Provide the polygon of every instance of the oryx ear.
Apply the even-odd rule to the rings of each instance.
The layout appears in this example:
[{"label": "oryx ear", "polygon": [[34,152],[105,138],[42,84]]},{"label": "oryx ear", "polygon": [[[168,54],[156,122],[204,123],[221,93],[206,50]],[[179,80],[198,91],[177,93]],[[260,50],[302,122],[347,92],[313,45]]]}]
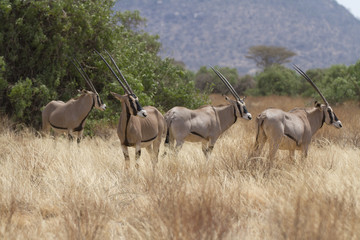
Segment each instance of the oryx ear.
[{"label": "oryx ear", "polygon": [[225,100],[229,101],[231,99],[224,94],[221,95],[225,98]]},{"label": "oryx ear", "polygon": [[110,92],[116,99],[121,100],[122,100],[122,95],[112,92]]},{"label": "oryx ear", "polygon": [[315,107],[320,109],[321,107],[321,103],[320,103],[317,101],[315,101],[314,104]]}]

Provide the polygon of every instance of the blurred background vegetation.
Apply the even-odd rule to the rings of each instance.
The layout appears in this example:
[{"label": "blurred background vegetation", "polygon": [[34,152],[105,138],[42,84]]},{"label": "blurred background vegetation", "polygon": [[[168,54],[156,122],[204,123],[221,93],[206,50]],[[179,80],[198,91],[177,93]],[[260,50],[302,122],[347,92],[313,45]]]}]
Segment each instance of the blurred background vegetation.
[{"label": "blurred background vegetation", "polygon": [[[93,111],[89,117],[90,126],[100,121],[112,124],[117,121],[120,111],[120,103],[109,95],[110,91],[125,93],[100,58],[93,52],[94,48],[100,51],[107,49],[113,56],[128,81],[139,98],[142,105],[152,105],[164,112],[177,105],[193,108],[209,103],[208,94],[213,93],[228,94],[227,89],[209,67],[203,66],[196,72],[189,71],[184,64],[173,59],[160,57],[161,44],[157,35],[151,35],[143,30],[146,20],[136,11],[113,12],[114,0],[101,0],[81,1],[77,0],[47,1],[40,0],[16,1],[2,0],[0,4],[0,74],[0,115],[8,115],[15,121],[39,129],[41,125],[41,110],[50,100],[59,100],[66,101],[77,95],[77,89],[87,88],[86,84],[69,60],[74,57],[79,60],[108,108],[105,112]],[[249,49],[248,58],[261,62],[266,57],[266,66],[260,66],[260,70],[254,75],[239,76],[236,68],[217,67],[241,95],[279,95],[317,97],[311,86],[290,68],[284,66],[294,54],[290,50],[274,46],[255,46]],[[331,104],[340,103],[349,100],[359,100],[360,92],[360,60],[352,66],[336,65],[326,69],[311,69],[307,72],[324,94]],[[272,50],[260,52],[270,53],[273,55],[250,55],[260,54],[253,49]],[[284,60],[283,51],[287,54]],[[207,64],[205,59],[203,65]]]}]

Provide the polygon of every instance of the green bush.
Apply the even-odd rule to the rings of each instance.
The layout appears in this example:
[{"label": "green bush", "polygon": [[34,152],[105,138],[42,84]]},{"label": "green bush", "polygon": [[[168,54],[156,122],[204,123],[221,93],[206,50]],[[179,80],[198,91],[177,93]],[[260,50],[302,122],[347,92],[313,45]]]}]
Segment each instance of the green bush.
[{"label": "green bush", "polygon": [[360,60],[355,64],[350,66],[349,65],[347,78],[350,83],[352,86],[351,88],[354,90],[355,94],[355,99],[356,99],[360,100]]},{"label": "green bush", "polygon": [[[338,103],[343,102],[347,100],[356,99],[356,90],[353,83],[350,72],[345,65],[334,65],[327,69],[312,69],[307,71],[307,73],[317,86],[325,97],[329,103]],[[310,84],[306,83],[301,91],[303,96],[308,97],[312,97],[321,100],[319,94],[312,88]]]},{"label": "green bush", "polygon": [[89,116],[90,123],[103,118],[114,122],[120,111],[120,104],[108,93],[112,91],[122,93],[124,92],[104,63],[92,50],[96,49],[102,52],[105,48],[112,54],[132,88],[139,98],[142,105],[153,105],[165,111],[176,105],[181,105],[193,108],[197,107],[207,102],[207,97],[194,89],[194,75],[180,66],[175,66],[172,59],[161,59],[158,55],[161,45],[158,40],[160,36],[147,34],[140,27],[144,26],[145,19],[141,18],[138,11],[113,12],[114,1],[103,0],[75,1],[66,0],[62,1],[31,0],[25,1],[13,1],[3,0],[0,5],[0,57],[0,91],[0,97],[5,114],[12,116],[17,121],[37,127],[41,126],[41,109],[52,100],[61,100],[66,102],[71,98],[76,97],[77,89],[88,88],[85,82],[71,63],[70,59],[76,57],[81,63],[102,98],[109,107],[105,112],[93,111]]},{"label": "green bush", "polygon": [[[202,66],[196,74],[195,77],[195,84],[196,88],[202,91],[223,94],[228,94],[229,92],[228,88],[226,86],[220,79],[213,71],[211,68],[208,68],[204,66]],[[239,81],[239,77],[236,69],[234,68],[230,68],[226,67],[222,68],[216,67],[217,70],[221,72],[224,77],[229,81],[231,85],[235,88]]]},{"label": "green bush", "polygon": [[[4,59],[1,55],[0,60],[0,99],[2,104],[5,100],[5,95],[4,97],[8,84],[6,80],[3,75],[4,75],[5,69],[5,64]],[[2,107],[4,106],[0,106],[0,108]],[[0,112],[1,114],[1,110]]]},{"label": "green bush", "polygon": [[297,95],[300,87],[301,87],[301,83],[298,78],[294,71],[284,67],[280,65],[273,65],[267,68],[262,72],[255,76],[256,85],[256,89],[249,91],[247,93],[258,95],[285,95],[292,96]]}]

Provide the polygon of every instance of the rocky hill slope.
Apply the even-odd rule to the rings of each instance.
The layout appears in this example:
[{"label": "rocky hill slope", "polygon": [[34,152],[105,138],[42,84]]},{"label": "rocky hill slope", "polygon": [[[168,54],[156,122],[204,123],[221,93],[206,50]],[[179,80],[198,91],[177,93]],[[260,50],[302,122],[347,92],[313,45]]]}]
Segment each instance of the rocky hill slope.
[{"label": "rocky hill slope", "polygon": [[172,57],[179,61],[183,61],[189,69],[195,70],[204,65],[216,65],[234,67],[238,69],[240,74],[252,73],[257,70],[253,60],[245,58],[248,48],[255,45],[266,45],[283,46],[293,51],[298,55],[293,58],[293,62],[305,69],[323,67],[328,67],[334,64],[352,64],[360,59],[360,20],[355,18],[350,12],[333,0],[119,0],[115,6],[116,10],[122,11],[127,10],[139,10],[142,17],[147,18],[147,26],[145,30],[153,34],[159,34],[163,46],[162,55]]}]

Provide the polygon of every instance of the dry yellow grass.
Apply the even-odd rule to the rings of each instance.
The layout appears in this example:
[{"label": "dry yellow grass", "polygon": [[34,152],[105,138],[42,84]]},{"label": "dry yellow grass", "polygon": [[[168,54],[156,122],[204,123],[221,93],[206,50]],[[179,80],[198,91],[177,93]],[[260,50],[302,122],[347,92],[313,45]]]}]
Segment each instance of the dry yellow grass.
[{"label": "dry yellow grass", "polygon": [[[76,142],[70,143],[63,137],[54,142],[51,138],[39,138],[29,129],[12,130],[11,123],[4,118],[0,124],[0,239],[7,239],[360,239],[360,174],[359,107],[353,103],[342,106],[335,107],[335,111],[345,126],[340,130],[325,125],[314,139],[307,159],[302,162],[298,158],[295,164],[287,159],[287,153],[280,152],[270,173],[266,174],[266,159],[246,159],[255,138],[255,122],[240,120],[217,141],[211,160],[206,160],[198,144],[185,144],[177,158],[166,157],[160,160],[154,172],[148,155],[144,149],[138,172],[134,167],[125,173],[123,156],[114,129],[110,139],[85,138],[78,147]],[[283,97],[247,98],[247,107],[254,116],[269,106],[279,107],[288,110],[296,106],[304,106],[308,101]],[[131,150],[131,160],[135,152]]]}]

